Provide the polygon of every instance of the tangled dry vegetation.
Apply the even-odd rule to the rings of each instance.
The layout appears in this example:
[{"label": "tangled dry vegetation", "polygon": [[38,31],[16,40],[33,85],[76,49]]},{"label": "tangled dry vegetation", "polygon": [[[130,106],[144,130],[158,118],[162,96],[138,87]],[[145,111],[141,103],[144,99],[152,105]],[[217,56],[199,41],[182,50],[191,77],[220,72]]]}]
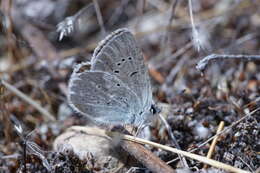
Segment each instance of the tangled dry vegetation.
[{"label": "tangled dry vegetation", "polygon": [[[227,172],[260,172],[260,111],[255,111],[260,105],[260,71],[259,67],[260,27],[260,0],[201,0],[197,1],[123,0],[95,0],[91,1],[49,0],[5,0],[1,2],[0,65],[0,173],[21,172],[55,172],[72,173],[95,172]],[[157,117],[152,124],[141,132],[142,138],[167,146],[173,147],[218,161],[217,165],[205,164],[206,159],[194,159],[148,144],[142,145],[126,140],[119,136],[112,138],[102,128],[94,126],[92,122],[72,111],[67,102],[67,83],[75,64],[89,60],[97,43],[112,31],[122,27],[128,28],[133,32],[148,65],[153,89],[154,100],[161,109],[161,118]],[[202,59],[209,55],[213,59],[196,64]],[[222,168],[224,162],[230,169]]]}]

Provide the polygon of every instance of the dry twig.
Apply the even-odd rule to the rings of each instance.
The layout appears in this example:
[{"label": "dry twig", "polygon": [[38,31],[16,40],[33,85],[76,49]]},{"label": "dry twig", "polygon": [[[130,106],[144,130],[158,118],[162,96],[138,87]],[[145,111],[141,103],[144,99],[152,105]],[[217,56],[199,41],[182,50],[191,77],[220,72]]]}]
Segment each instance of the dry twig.
[{"label": "dry twig", "polygon": [[133,126],[126,126],[125,128],[119,131],[116,130],[115,132],[109,131],[111,130],[106,131],[106,134],[116,140],[120,139],[120,146],[131,155],[141,163],[152,172],[169,173],[174,173],[175,171],[168,165],[158,157],[154,155],[151,151],[148,150],[143,146],[134,142],[125,140],[121,140],[121,136],[119,135],[112,136],[109,134],[121,134],[122,130],[123,130],[124,133],[129,134],[128,130],[131,131],[133,130]]},{"label": "dry twig", "polygon": [[10,91],[15,94],[23,100],[34,107],[37,110],[47,119],[45,120],[51,121],[55,121],[55,116],[50,113],[35,101],[20,91],[19,90],[8,83],[5,81],[3,80],[1,81],[4,86]]},{"label": "dry twig", "polygon": [[[212,140],[216,138],[218,136],[227,132],[236,125],[238,124],[247,118],[255,113],[260,110],[260,107],[259,107],[247,114],[246,115],[235,122],[233,123],[229,126],[223,130],[211,137],[202,143],[197,145],[197,148],[190,150],[189,151],[189,152],[193,152],[197,150],[208,143]],[[176,160],[177,159],[174,159],[172,160],[166,163],[168,163],[168,164]]]},{"label": "dry twig", "polygon": [[[218,136],[222,134],[223,134],[228,131],[236,125],[238,124],[247,118],[255,113],[260,110],[260,106],[259,108],[257,108],[244,116],[245,117],[240,118],[240,119],[233,123],[229,126],[215,135],[210,138],[204,142],[199,145],[198,144],[198,148],[199,148],[203,146]],[[196,150],[191,150],[191,152],[192,152]]]},{"label": "dry twig", "polygon": [[[133,156],[151,171],[153,172],[168,173],[174,173],[175,171],[169,166],[159,158],[155,156],[152,152],[148,150],[143,146],[132,141],[130,141],[122,140],[120,144],[121,147]],[[113,137],[116,137],[120,136],[118,132],[108,132],[108,134],[116,134],[111,136]],[[130,136],[134,138],[136,137]]]},{"label": "dry twig", "polygon": [[[159,115],[160,119],[161,119],[165,126],[167,130],[168,134],[170,137],[172,142],[176,148],[180,150],[181,149],[172,131],[172,129],[164,117],[160,114]],[[178,154],[178,156],[182,162],[183,166],[184,167],[189,168],[188,164],[186,160],[183,156],[184,155]]]},{"label": "dry twig", "polygon": [[5,87],[3,86],[1,80],[0,82],[0,116],[1,114],[0,119],[0,121],[5,122],[4,125],[4,134],[6,141],[6,142],[8,145],[11,141],[12,136],[11,131],[12,133],[12,128],[11,123],[9,117],[10,114],[9,113],[5,102],[6,102],[5,96],[4,95],[5,91]]},{"label": "dry twig", "polygon": [[80,22],[78,21],[82,20],[87,21],[87,19],[91,17],[94,13],[93,7],[93,3],[90,3],[84,7],[75,14],[71,16],[66,17],[64,20],[57,25],[57,30],[55,31],[59,32],[59,38],[60,42],[62,40],[64,36],[68,36],[72,33],[77,29],[79,28]]},{"label": "dry twig", "polygon": [[161,48],[160,48],[164,55],[165,55],[167,51],[169,51],[172,45],[170,45],[170,41],[169,39],[170,35],[171,27],[170,27],[173,20],[175,16],[175,10],[177,6],[178,2],[178,0],[173,0],[175,1],[172,1],[170,12],[170,15],[166,29],[161,42]]},{"label": "dry twig", "polygon": [[100,8],[98,4],[97,0],[93,0],[94,5],[97,17],[98,22],[100,26],[103,36],[104,34],[105,36],[106,32],[104,25],[103,19],[101,13]]},{"label": "dry twig", "polygon": [[196,66],[197,69],[201,71],[204,71],[209,63],[210,61],[217,60],[226,60],[233,59],[246,60],[250,61],[248,60],[254,61],[258,60],[259,62],[260,58],[260,55],[233,55],[217,54],[213,54],[209,55],[205,57],[201,60],[200,60]]},{"label": "dry twig", "polygon": [[215,160],[209,159],[203,156],[198,155],[191,153],[167,146],[163,145],[153,142],[143,139],[135,137],[128,135],[123,135],[116,132],[110,132],[108,136],[115,137],[121,136],[121,140],[122,139],[135,142],[142,144],[145,144],[168,151],[178,154],[181,154],[192,159],[197,160],[201,162],[205,163],[217,168],[226,170],[226,171],[238,173],[249,173],[249,172],[223,163],[219,162]]},{"label": "dry twig", "polygon": [[[208,158],[210,159],[214,151],[218,138],[218,136],[216,136],[213,140],[210,147],[208,152],[207,157]],[[218,127],[217,132],[218,133],[219,133],[223,130],[224,126],[224,121],[221,121]],[[204,168],[207,168],[207,165],[204,165]]]}]

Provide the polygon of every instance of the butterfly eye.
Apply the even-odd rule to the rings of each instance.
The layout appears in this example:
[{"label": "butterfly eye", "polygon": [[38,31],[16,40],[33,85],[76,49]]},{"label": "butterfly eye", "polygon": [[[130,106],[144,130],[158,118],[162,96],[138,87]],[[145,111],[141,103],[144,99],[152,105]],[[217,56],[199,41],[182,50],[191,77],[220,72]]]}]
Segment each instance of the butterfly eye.
[{"label": "butterfly eye", "polygon": [[131,56],[127,58],[129,59],[127,60],[130,60],[131,62],[132,58]]},{"label": "butterfly eye", "polygon": [[160,110],[153,105],[151,105],[150,112],[153,114],[155,114],[159,112]]}]

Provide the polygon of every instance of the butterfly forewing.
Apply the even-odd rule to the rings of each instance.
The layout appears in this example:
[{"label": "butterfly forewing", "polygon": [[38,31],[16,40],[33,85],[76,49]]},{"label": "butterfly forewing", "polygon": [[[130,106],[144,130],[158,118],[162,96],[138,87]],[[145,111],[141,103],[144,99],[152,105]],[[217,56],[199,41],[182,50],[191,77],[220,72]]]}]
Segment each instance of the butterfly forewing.
[{"label": "butterfly forewing", "polygon": [[132,34],[128,30],[124,29],[120,29],[113,33],[109,36],[103,42],[96,50],[93,58],[91,70],[94,71],[103,71],[108,72],[116,76],[130,88],[133,92],[137,94],[141,107],[141,111],[145,111],[142,109],[147,109],[151,104],[152,99],[150,82],[149,80],[148,71],[144,63],[143,56],[141,50],[138,46]]}]

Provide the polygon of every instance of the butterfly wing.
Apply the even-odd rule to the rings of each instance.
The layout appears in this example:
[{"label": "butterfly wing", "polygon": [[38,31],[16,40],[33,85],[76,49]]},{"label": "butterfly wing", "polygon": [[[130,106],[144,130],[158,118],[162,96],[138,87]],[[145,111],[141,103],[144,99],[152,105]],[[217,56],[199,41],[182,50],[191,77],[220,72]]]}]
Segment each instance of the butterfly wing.
[{"label": "butterfly wing", "polygon": [[130,88],[132,92],[136,93],[138,97],[138,101],[141,106],[141,108],[137,114],[145,111],[151,107],[152,101],[152,94],[149,76],[147,67],[145,66],[143,56],[140,48],[138,47],[134,37],[127,29],[120,29],[110,34],[106,39],[105,38],[95,50],[92,61],[91,71],[100,71],[107,72],[114,75]]},{"label": "butterfly wing", "polygon": [[110,124],[132,124],[135,120],[135,113],[138,109],[138,98],[136,94],[123,82],[114,75],[110,74],[106,72],[96,71],[85,71],[81,72],[83,65],[82,64],[75,68],[70,80],[69,85],[69,95],[68,97],[70,105],[77,111],[82,114],[87,116],[99,123]]}]

